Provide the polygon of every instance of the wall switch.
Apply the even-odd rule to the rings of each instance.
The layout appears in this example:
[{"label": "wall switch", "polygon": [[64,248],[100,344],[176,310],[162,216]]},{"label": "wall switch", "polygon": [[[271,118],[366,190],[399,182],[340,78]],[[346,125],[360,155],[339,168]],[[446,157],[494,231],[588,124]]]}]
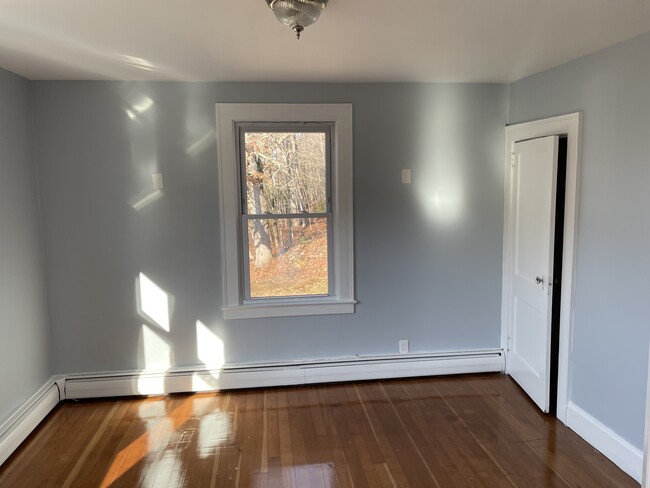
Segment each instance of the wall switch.
[{"label": "wall switch", "polygon": [[163,177],[162,173],[158,173],[156,174],[152,174],[152,185],[154,190],[162,190],[163,188]]},{"label": "wall switch", "polygon": [[406,340],[399,340],[399,353],[401,354],[405,354],[409,353],[409,341],[405,339]]},{"label": "wall switch", "polygon": [[401,172],[401,178],[402,184],[411,184],[412,180],[411,175],[411,169],[402,169]]}]

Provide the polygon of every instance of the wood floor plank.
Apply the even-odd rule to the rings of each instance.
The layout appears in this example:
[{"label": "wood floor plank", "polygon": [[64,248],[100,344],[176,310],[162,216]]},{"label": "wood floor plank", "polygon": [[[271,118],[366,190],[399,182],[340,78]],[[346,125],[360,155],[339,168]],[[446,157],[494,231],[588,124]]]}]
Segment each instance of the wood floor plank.
[{"label": "wood floor plank", "polygon": [[462,488],[478,484],[479,480],[475,476],[473,470],[469,469],[462,453],[463,440],[468,434],[460,420],[432,387],[419,389],[419,383],[408,384],[407,393],[410,398],[406,399],[413,408],[414,421],[425,427],[414,433],[414,437],[425,453],[434,473],[442,486]]},{"label": "wood floor plank", "polygon": [[354,423],[349,415],[349,400],[344,385],[337,384],[327,388],[327,400],[331,408],[333,424],[336,429],[336,435],[339,447],[344,458],[345,458],[347,473],[349,473],[351,485],[357,488],[371,487],[366,476],[358,453],[354,447],[354,436],[356,429]]},{"label": "wood floor plank", "polygon": [[[117,404],[113,402],[109,403],[94,403],[90,408],[80,408],[80,405],[76,405],[76,409],[79,414],[72,429],[68,430],[65,436],[57,438],[56,447],[49,459],[43,461],[47,464],[42,467],[48,474],[48,483],[56,487],[70,486],[78,471],[76,465],[79,458],[85,455],[88,444],[92,443],[98,429],[104,429],[108,427],[108,423]],[[54,470],[50,465],[56,465]]]},{"label": "wood floor plank", "polygon": [[[362,404],[369,423],[372,427],[372,431],[376,441],[382,454],[387,475],[398,487],[409,486],[409,482],[394,448],[394,443],[391,438],[391,434],[393,425],[391,421],[391,410],[387,402],[379,384],[368,384],[363,388],[358,388],[357,393],[362,400]],[[384,416],[388,419],[388,425],[392,428],[386,428]]]},{"label": "wood floor plank", "polygon": [[332,414],[332,410],[326,385],[316,389],[315,401],[322,406],[322,414],[324,431],[322,434],[323,443],[327,445],[329,454],[325,459],[330,459],[334,471],[331,475],[334,477],[333,484],[342,488],[348,488],[354,486],[352,480],[347,460],[341,445],[341,441],[336,420]]},{"label": "wood floor plank", "polygon": [[[56,437],[62,430],[60,426],[69,414],[68,410],[64,409],[62,405],[58,405],[34,431],[30,435],[23,443],[23,446],[30,442],[32,438],[39,436],[40,443],[33,443],[33,449],[29,450],[20,448],[11,455],[0,468],[0,486],[14,486],[17,479],[20,479],[24,471],[30,467],[30,463],[23,461],[25,457],[39,456],[45,459],[54,447]],[[71,424],[68,425],[72,428]]]},{"label": "wood floor plank", "polygon": [[294,460],[292,439],[291,439],[289,410],[288,405],[288,395],[286,389],[281,389],[277,391],[278,405],[279,436],[280,446],[280,461],[282,480],[282,486],[293,488],[296,487],[295,479],[293,470]]},{"label": "wood floor plank", "polygon": [[638,488],[638,484],[554,417],[542,414],[508,377],[501,375],[472,375],[426,378],[178,395],[140,399],[112,399],[62,403],[0,468],[0,487],[23,488],[129,487],[272,488],[398,488],[406,487],[473,488]]}]

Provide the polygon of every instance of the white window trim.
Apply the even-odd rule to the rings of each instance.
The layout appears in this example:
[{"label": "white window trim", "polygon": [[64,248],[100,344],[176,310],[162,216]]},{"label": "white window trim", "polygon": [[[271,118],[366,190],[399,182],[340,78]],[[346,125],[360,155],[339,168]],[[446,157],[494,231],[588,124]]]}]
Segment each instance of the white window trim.
[{"label": "white window trim", "polygon": [[[353,151],[352,128],[352,104],[216,104],[216,127],[217,133],[221,228],[223,303],[224,319],[232,319],[353,313],[355,308],[354,292],[353,231],[352,159]],[[239,207],[238,190],[240,186],[237,157],[237,133],[236,124],[245,122],[315,122],[334,123],[332,138],[331,171],[333,226],[332,234],[334,283],[332,296],[326,297],[266,299],[244,304],[241,248],[239,226]]]}]

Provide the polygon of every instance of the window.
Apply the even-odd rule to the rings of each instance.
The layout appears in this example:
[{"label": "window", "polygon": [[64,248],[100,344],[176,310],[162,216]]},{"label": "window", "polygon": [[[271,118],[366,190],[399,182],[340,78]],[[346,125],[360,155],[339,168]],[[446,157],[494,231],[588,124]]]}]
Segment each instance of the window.
[{"label": "window", "polygon": [[217,104],[217,124],[221,210],[222,268],[224,298],[223,311],[226,319],[354,312],[352,202],[352,105],[313,104]]}]

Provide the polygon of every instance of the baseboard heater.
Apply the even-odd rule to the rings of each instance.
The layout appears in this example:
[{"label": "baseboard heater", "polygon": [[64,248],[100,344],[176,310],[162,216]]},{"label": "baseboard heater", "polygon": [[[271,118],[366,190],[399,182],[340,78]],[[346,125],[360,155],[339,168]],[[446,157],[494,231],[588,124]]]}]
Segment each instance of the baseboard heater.
[{"label": "baseboard heater", "polygon": [[60,398],[59,389],[54,378],[53,378],[44,385],[26,402],[19,408],[5,421],[0,426],[0,466],[40,423],[59,402]]},{"label": "baseboard heater", "polygon": [[102,373],[68,376],[65,381],[64,398],[74,399],[138,395],[155,395],[171,393],[213,391],[237,389],[382,379],[504,371],[504,356],[502,350],[473,351],[433,354],[362,357],[300,362],[227,365],[219,369],[177,369],[166,371],[130,371],[114,373]]}]

